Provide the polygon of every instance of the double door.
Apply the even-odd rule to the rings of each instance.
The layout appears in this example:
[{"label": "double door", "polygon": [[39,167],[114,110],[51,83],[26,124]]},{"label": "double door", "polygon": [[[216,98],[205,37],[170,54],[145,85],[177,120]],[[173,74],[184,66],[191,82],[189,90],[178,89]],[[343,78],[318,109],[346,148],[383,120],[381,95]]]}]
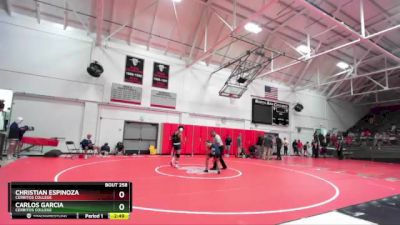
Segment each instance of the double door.
[{"label": "double door", "polygon": [[133,122],[126,121],[124,127],[124,132],[123,141],[125,148],[126,154],[149,154],[149,148],[151,144],[157,148],[157,142],[158,124],[145,123]]}]

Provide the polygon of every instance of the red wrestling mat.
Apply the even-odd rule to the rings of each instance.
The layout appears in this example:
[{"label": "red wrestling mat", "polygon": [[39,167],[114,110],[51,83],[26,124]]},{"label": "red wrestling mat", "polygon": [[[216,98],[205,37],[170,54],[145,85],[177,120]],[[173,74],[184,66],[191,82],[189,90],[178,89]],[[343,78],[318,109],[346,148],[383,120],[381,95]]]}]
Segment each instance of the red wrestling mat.
[{"label": "red wrestling mat", "polygon": [[[362,161],[327,159],[316,159],[296,157],[287,157],[282,161],[265,161],[250,159],[225,158],[228,168],[219,175],[213,172],[204,173],[204,156],[182,157],[180,169],[169,167],[169,156],[118,157],[81,159],[49,158],[29,158],[21,159],[0,169],[0,224],[195,224],[274,224],[322,213],[346,206],[400,193],[400,184],[398,172],[400,168],[399,164],[378,163]],[[134,208],[129,221],[87,220],[11,220],[7,210],[7,183],[11,181],[131,181],[133,185],[133,204]]]}]

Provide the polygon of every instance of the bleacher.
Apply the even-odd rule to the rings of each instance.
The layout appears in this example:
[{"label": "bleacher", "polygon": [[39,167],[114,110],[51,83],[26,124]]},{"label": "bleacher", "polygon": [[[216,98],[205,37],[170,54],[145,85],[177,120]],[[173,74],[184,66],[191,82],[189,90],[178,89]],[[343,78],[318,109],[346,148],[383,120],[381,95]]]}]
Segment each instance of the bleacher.
[{"label": "bleacher", "polygon": [[375,161],[388,162],[395,162],[400,163],[400,145],[395,145],[391,146],[382,146],[379,151],[377,148],[373,148],[369,146],[350,146],[347,151],[351,151],[351,156],[350,154],[349,158],[354,159],[358,159]]},{"label": "bleacher", "polygon": [[[368,160],[390,162],[400,162],[400,106],[391,106],[389,107],[373,108],[370,113],[357,122],[353,127],[348,130],[348,133],[354,135],[354,139],[351,145],[347,146],[349,158]],[[368,132],[368,135],[363,135],[364,130]],[[392,130],[392,125],[396,125],[396,129]],[[374,135],[378,133],[378,137]]]}]

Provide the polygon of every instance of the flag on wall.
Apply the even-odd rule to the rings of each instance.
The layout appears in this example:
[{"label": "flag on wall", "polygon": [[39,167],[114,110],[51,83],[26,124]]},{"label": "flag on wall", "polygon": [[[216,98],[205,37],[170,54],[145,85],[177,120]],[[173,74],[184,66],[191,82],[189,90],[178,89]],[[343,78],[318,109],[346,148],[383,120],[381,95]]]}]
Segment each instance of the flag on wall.
[{"label": "flag on wall", "polygon": [[273,99],[275,100],[278,100],[278,90],[277,88],[265,85],[265,96],[263,97]]}]

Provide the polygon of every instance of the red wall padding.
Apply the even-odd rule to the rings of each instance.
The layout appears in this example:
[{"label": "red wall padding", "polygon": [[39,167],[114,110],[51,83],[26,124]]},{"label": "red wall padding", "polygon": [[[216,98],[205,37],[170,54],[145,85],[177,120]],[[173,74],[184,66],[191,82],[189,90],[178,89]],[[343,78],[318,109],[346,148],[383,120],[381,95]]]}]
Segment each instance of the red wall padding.
[{"label": "red wall padding", "polygon": [[[237,137],[242,133],[242,145],[245,149],[247,153],[250,146],[255,144],[259,135],[263,135],[265,133],[262,131],[248,130],[216,127],[212,127],[195,125],[187,125],[183,124],[184,130],[182,137],[182,149],[181,154],[206,154],[206,149],[205,142],[208,140],[212,140],[211,131],[214,130],[220,135],[225,145],[225,139],[228,134],[232,137],[232,142],[230,154],[233,155],[237,153],[238,146],[237,145]],[[164,123],[162,130],[162,154],[170,154],[172,149],[172,143],[171,139],[172,135],[176,130],[180,124]]]}]

